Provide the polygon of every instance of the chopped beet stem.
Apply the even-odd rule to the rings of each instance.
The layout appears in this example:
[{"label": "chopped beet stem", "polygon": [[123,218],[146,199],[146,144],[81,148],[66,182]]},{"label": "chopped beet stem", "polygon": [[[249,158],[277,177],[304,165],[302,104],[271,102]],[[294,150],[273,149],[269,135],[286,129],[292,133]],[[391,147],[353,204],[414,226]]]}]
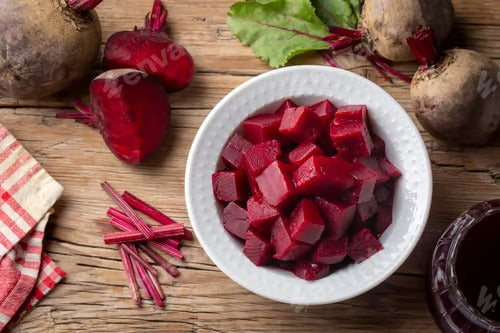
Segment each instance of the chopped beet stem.
[{"label": "chopped beet stem", "polygon": [[161,0],[155,0],[153,6],[151,13],[146,16],[145,25],[146,29],[157,32],[164,31],[166,28],[166,23],[168,15],[168,11],[162,4]]},{"label": "chopped beet stem", "polygon": [[348,48],[353,47],[357,45],[361,42],[361,38],[355,38],[343,37],[338,40],[334,42],[332,42],[330,48],[334,51],[342,50]]},{"label": "chopped beet stem", "polygon": [[[369,53],[369,51],[365,51],[366,56],[369,61],[373,64],[373,63],[377,65],[375,67],[385,71],[397,77],[403,81],[407,83],[411,83],[411,79],[409,77],[390,66],[388,61],[385,59],[379,56],[372,54]],[[389,81],[392,82],[392,80]]]},{"label": "chopped beet stem", "polygon": [[142,252],[143,252],[150,258],[158,265],[164,269],[165,271],[173,277],[177,277],[180,274],[178,269],[173,265],[168,262],[168,261],[155,251],[147,246],[142,244],[137,245]]},{"label": "chopped beet stem", "polygon": [[147,270],[156,275],[159,273],[152,265],[137,253],[137,251],[135,251],[130,247],[134,245],[132,244],[122,244],[122,248],[130,255],[133,260],[140,264]]},{"label": "chopped beet stem", "polygon": [[127,215],[134,224],[139,231],[145,236],[146,240],[150,240],[156,237],[155,236],[152,230],[151,226],[147,225],[134,211],[122,198],[110,184],[106,182],[100,184],[104,190]]},{"label": "chopped beet stem", "polygon": [[[127,191],[123,193],[122,197],[125,201],[127,203],[133,208],[143,213],[158,222],[165,225],[174,224],[180,224],[164,214],[154,207],[139,198],[131,193]],[[192,239],[192,234],[189,230],[185,229],[185,235],[184,235],[186,239]]]},{"label": "chopped beet stem", "polygon": [[131,260],[131,262],[135,272],[136,278],[141,286],[141,288],[145,291],[146,297],[146,299],[152,299],[152,296],[147,285],[145,280],[144,279],[144,275],[147,271],[139,263],[134,260]]},{"label": "chopped beet stem", "polygon": [[436,38],[433,30],[429,27],[424,27],[413,36],[408,38],[407,41],[413,54],[414,54],[418,61],[423,67],[424,70],[426,70],[434,63],[438,60],[438,55],[439,55]]},{"label": "chopped beet stem", "polygon": [[383,68],[374,60],[367,57],[368,60],[381,76],[387,81],[391,83],[394,81],[387,75],[387,74]]},{"label": "chopped beet stem", "polygon": [[359,39],[362,38],[362,31],[358,29],[347,29],[342,27],[336,26],[329,26],[329,31],[333,34],[341,36]]},{"label": "chopped beet stem", "polygon": [[338,66],[334,59],[330,56],[329,52],[325,50],[326,51],[321,51],[320,53],[327,63],[331,66],[335,68],[338,68]]},{"label": "chopped beet stem", "polygon": [[86,12],[91,11],[100,4],[103,0],[67,0],[68,5],[75,11],[78,12]]},{"label": "chopped beet stem", "polygon": [[[124,232],[120,232],[108,234],[107,233],[104,237],[105,244],[112,244],[143,241],[147,240],[143,233],[139,231],[126,231]],[[158,226],[152,228],[153,238],[159,239],[169,237],[174,237],[183,235],[183,231],[182,226],[174,225],[168,225],[166,226]]]},{"label": "chopped beet stem", "polygon": [[149,244],[166,253],[170,255],[179,259],[184,259],[184,257],[183,253],[179,250],[167,244],[158,242],[159,241],[150,241]]},{"label": "chopped beet stem", "polygon": [[149,271],[147,272],[152,283],[153,288],[154,291],[153,298],[158,307],[163,307],[164,305],[163,301],[166,298],[160,283],[159,282],[156,276],[155,276],[150,272]]},{"label": "chopped beet stem", "polygon": [[118,245],[118,248],[124,269],[125,274],[131,294],[133,300],[136,305],[140,307],[141,301],[140,295],[139,293],[136,279],[133,271],[130,257],[126,251],[124,250],[122,246]]},{"label": "chopped beet stem", "polygon": [[87,125],[91,127],[96,127],[95,124],[93,113],[90,107],[86,106],[79,98],[75,102],[75,111],[67,111],[56,113],[56,117],[60,119],[73,119],[79,122]]}]

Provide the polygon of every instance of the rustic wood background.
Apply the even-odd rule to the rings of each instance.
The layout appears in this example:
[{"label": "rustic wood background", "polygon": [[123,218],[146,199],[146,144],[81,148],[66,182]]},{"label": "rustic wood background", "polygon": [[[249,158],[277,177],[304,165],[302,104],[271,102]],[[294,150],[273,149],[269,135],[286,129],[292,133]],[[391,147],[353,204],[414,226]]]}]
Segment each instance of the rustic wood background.
[{"label": "rustic wood background", "polygon": [[[483,148],[467,148],[439,143],[422,130],[433,164],[435,192],[432,211],[427,228],[416,250],[399,271],[378,287],[362,296],[339,304],[299,308],[270,301],[250,293],[230,280],[214,266],[196,241],[183,246],[187,261],[175,261],[181,267],[181,276],[175,281],[163,274],[161,279],[168,298],[166,309],[158,309],[147,301],[141,310],[133,307],[116,248],[102,244],[102,234],[114,230],[105,222],[105,211],[111,203],[99,186],[100,181],[107,180],[121,190],[130,189],[167,212],[174,218],[189,226],[184,198],[183,182],[185,165],[191,142],[204,118],[221,98],[238,85],[269,68],[233,37],[226,25],[226,12],[233,0],[168,0],[170,36],[186,46],[195,58],[198,68],[197,77],[188,89],[172,96],[173,126],[166,144],[156,158],[139,167],[128,166],[116,160],[106,147],[96,131],[73,122],[55,119],[56,112],[71,108],[73,97],[86,95],[86,83],[65,94],[37,101],[0,99],[0,119],[53,176],[65,186],[64,196],[57,204],[57,214],[51,219],[45,248],[68,274],[63,283],[16,327],[16,332],[64,332],[75,330],[86,332],[305,332],[362,331],[418,332],[437,331],[426,303],[426,272],[434,242],[455,217],[474,203],[500,197],[500,139]],[[454,43],[483,52],[500,61],[500,3],[495,0],[454,0],[457,16]],[[114,32],[140,26],[153,1],[147,0],[107,0],[98,8],[105,40]],[[380,84],[400,102],[413,117],[409,96],[409,86],[397,80],[393,85],[385,82],[364,62],[346,56],[338,60],[343,66]],[[293,64],[324,64],[320,57],[313,55],[294,60]],[[411,76],[416,64],[404,64],[397,67]]]}]

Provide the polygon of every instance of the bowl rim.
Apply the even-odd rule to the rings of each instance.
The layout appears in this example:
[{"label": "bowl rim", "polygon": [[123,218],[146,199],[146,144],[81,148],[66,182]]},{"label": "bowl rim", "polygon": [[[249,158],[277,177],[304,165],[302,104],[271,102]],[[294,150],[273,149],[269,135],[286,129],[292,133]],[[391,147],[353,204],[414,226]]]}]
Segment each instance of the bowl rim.
[{"label": "bowl rim", "polygon": [[217,267],[222,272],[228,277],[242,287],[247,290],[262,297],[276,301],[289,304],[289,301],[275,295],[268,295],[247,287],[243,281],[237,276],[229,274],[223,269],[224,265],[206,244],[205,240],[192,217],[194,208],[191,201],[191,184],[190,175],[194,158],[194,148],[200,144],[203,134],[211,123],[212,118],[219,112],[228,101],[251,85],[257,82],[282,73],[291,71],[310,70],[321,70],[330,73],[335,73],[339,72],[352,78],[358,80],[362,80],[372,88],[382,94],[385,94],[401,111],[418,135],[418,142],[420,147],[424,152],[425,163],[429,172],[427,173],[428,183],[427,191],[428,195],[426,204],[424,208],[422,218],[423,222],[419,224],[415,237],[413,241],[399,257],[395,260],[390,269],[387,270],[376,279],[366,285],[366,287],[359,289],[343,297],[338,297],[331,301],[303,302],[294,302],[295,305],[323,305],[341,302],[359,296],[376,287],[393,275],[404,263],[409,257],[414,250],[420,240],[428,222],[432,202],[433,192],[433,180],[432,167],[427,149],[422,137],[413,121],[407,112],[397,100],[384,89],[375,83],[362,76],[343,69],[317,65],[296,65],[272,70],[253,77],[236,87],[221,99],[212,109],[199,128],[196,134],[190,149],[186,165],[185,176],[185,197],[188,214],[192,227],[200,244],[207,255]]}]

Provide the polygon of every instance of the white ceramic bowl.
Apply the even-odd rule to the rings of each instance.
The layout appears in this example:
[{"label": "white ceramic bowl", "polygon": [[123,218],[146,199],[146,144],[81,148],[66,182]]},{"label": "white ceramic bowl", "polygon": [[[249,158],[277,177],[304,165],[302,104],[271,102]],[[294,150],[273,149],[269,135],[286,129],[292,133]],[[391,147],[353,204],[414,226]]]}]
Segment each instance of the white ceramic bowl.
[{"label": "white ceramic bowl", "polygon": [[[426,148],[417,129],[403,108],[384,90],[367,79],[347,71],[321,66],[296,66],[271,71],[249,80],[225,96],[205,119],[195,138],[188,159],[185,180],[186,202],[191,223],[199,241],[210,258],[225,274],[240,285],[257,294],[277,301],[300,305],[326,304],[342,301],[359,295],[375,287],[396,271],[408,257],[419,240],[427,221],[432,197],[432,176],[430,163]],[[297,278],[293,274],[276,269],[257,267],[244,256],[241,244],[224,230],[221,220],[221,206],[215,201],[212,190],[211,176],[221,165],[219,155],[228,140],[244,119],[251,115],[275,110],[287,97],[302,105],[308,105],[328,98],[337,105],[356,104],[366,104],[369,108],[369,114],[374,130],[386,143],[388,157],[402,172],[403,176],[396,184],[393,223],[380,239],[385,249],[360,264],[353,264],[322,279],[310,282]]]}]

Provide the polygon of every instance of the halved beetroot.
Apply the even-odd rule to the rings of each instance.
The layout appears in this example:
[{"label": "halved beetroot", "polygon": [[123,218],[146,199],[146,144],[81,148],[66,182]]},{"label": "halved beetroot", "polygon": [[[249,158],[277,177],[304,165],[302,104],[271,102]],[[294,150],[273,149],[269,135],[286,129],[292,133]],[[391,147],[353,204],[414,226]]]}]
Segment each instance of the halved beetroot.
[{"label": "halved beetroot", "polygon": [[235,134],[230,140],[222,151],[221,156],[224,162],[229,166],[235,169],[242,169],[242,152],[243,150],[252,146],[252,143],[247,140],[238,134]]},{"label": "halved beetroot", "polygon": [[307,107],[299,107],[295,108],[290,108],[285,111],[279,127],[279,131],[281,134],[297,143],[301,143],[305,141],[315,142],[318,139],[322,132],[324,127],[323,123],[316,113]]},{"label": "halved beetroot", "polygon": [[348,238],[349,237],[345,236],[337,240],[331,237],[324,238],[317,244],[313,252],[313,262],[326,265],[337,264],[343,261],[347,255]]},{"label": "halved beetroot", "polygon": [[247,211],[235,202],[231,202],[224,208],[223,215],[223,225],[226,230],[231,234],[243,240],[246,240],[246,235],[250,225],[249,218]]},{"label": "halved beetroot", "polygon": [[257,232],[255,230],[249,229],[246,237],[246,241],[243,249],[243,253],[257,266],[262,266],[267,264],[271,259],[273,249],[269,241],[267,240]]},{"label": "halved beetroot", "polygon": [[278,210],[274,207],[261,196],[253,196],[248,200],[247,205],[248,215],[251,226],[263,234],[268,235],[275,220],[279,215]]},{"label": "halved beetroot", "polygon": [[292,240],[288,227],[287,222],[284,218],[280,217],[275,220],[271,233],[271,243],[275,251],[273,258],[284,261],[289,261],[298,259],[304,257],[311,248],[311,245],[296,241]]},{"label": "halved beetroot", "polygon": [[294,165],[299,166],[301,165],[312,156],[318,155],[323,156],[324,154],[320,147],[319,147],[313,143],[306,141],[297,147],[288,154],[288,160]]},{"label": "halved beetroot", "polygon": [[292,213],[290,219],[290,223],[289,227],[291,236],[293,240],[313,245],[319,240],[325,228],[325,224],[313,201],[307,199],[303,199],[298,204]]},{"label": "halved beetroot", "polygon": [[374,171],[377,175],[376,184],[379,185],[383,184],[389,181],[391,178],[388,173],[384,170],[382,168],[378,160],[378,158],[372,157],[368,158],[364,158],[360,159],[361,164],[362,163],[372,171]]},{"label": "halved beetroot", "polygon": [[337,240],[343,237],[346,233],[353,221],[356,209],[356,205],[350,203],[338,202],[332,202],[319,197],[315,199],[316,208],[317,207],[325,222],[327,235],[328,234],[332,239]]},{"label": "halved beetroot", "polygon": [[349,241],[348,246],[348,256],[352,259],[357,263],[361,263],[383,249],[383,247],[377,239],[373,235],[368,228],[362,228],[353,235]]},{"label": "halved beetroot", "polygon": [[329,275],[330,271],[330,266],[323,264],[315,263],[308,259],[304,259],[302,260],[298,260],[295,264],[294,274],[298,277],[305,280],[310,281],[316,280],[320,279]]},{"label": "halved beetroot", "polygon": [[377,214],[378,209],[378,205],[377,201],[373,195],[372,198],[366,202],[362,203],[357,206],[355,216],[355,220],[362,222],[365,222]]},{"label": "halved beetroot", "polygon": [[281,121],[281,117],[273,114],[262,114],[246,119],[243,123],[243,127],[244,133],[246,138],[254,144],[257,144],[279,138],[279,129]]},{"label": "halved beetroot", "polygon": [[401,172],[385,157],[379,157],[377,160],[382,168],[392,179],[396,179],[400,177],[401,177]]},{"label": "halved beetroot", "polygon": [[272,140],[245,148],[242,152],[242,156],[243,166],[246,171],[255,176],[259,175],[266,167],[274,161],[278,160],[281,156],[281,149],[280,145],[277,140]]},{"label": "halved beetroot", "polygon": [[353,167],[352,174],[353,175],[355,184],[351,191],[347,192],[345,199],[351,202],[358,204],[365,202],[371,199],[373,195],[377,179],[377,174],[373,171],[360,162],[352,163]]},{"label": "halved beetroot", "polygon": [[238,170],[233,171],[222,171],[214,173],[212,176],[213,191],[216,199],[223,202],[242,201],[247,199],[248,187],[245,175],[242,171]]},{"label": "halved beetroot", "polygon": [[378,211],[378,213],[375,222],[374,230],[377,237],[380,237],[387,229],[392,223],[393,209],[391,206],[379,206]]},{"label": "halved beetroot", "polygon": [[313,195],[325,195],[329,196],[340,193],[350,188],[355,184],[351,172],[353,167],[352,163],[347,162],[335,157],[331,158],[322,156],[312,156],[297,169],[293,174],[293,178],[297,188],[301,193]]},{"label": "halved beetroot", "polygon": [[262,194],[267,201],[272,205],[279,208],[287,205],[294,198],[296,191],[291,175],[293,170],[292,170],[291,166],[279,161],[273,161],[256,179],[257,183]]},{"label": "halved beetroot", "polygon": [[337,110],[336,106],[330,101],[329,100],[325,100],[318,103],[309,106],[310,109],[317,114],[320,119],[321,119],[325,126],[328,126],[333,119],[335,114]]},{"label": "halved beetroot", "polygon": [[291,100],[292,99],[286,99],[281,105],[275,112],[275,114],[281,117],[283,116],[286,109],[292,108],[296,108],[297,106],[298,105]]}]

